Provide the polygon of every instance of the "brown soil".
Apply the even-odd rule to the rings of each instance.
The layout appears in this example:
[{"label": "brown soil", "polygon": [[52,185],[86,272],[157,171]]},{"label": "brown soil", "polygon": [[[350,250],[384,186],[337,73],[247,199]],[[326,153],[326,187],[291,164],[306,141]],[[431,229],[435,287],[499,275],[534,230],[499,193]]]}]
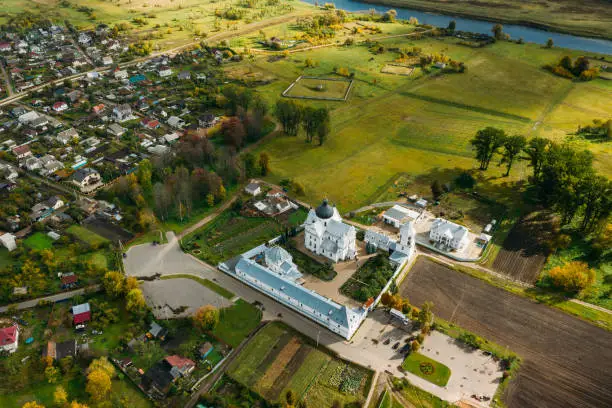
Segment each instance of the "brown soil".
[{"label": "brown soil", "polygon": [[509,408],[544,407],[612,407],[612,333],[604,330],[545,305],[538,304],[426,259],[419,258],[401,287],[401,293],[415,304],[421,304],[425,301],[433,301],[435,314],[483,337],[508,348],[522,357],[523,363],[504,395],[504,400]]},{"label": "brown soil", "polygon": [[297,352],[285,367],[280,376],[278,376],[269,393],[272,401],[277,401],[283,399],[281,393],[293,376],[298,370],[311,352],[312,348],[303,344]]},{"label": "brown soil", "polygon": [[256,389],[268,400],[273,401],[277,395],[271,391],[274,385],[282,375],[288,364],[301,347],[301,344],[297,338],[293,337],[276,355],[275,359],[258,382]]},{"label": "brown soil", "polygon": [[554,216],[548,213],[532,213],[523,219],[511,230],[493,264],[493,269],[514,278],[527,283],[535,283],[545,262],[548,251],[548,244],[558,233],[558,222]]}]

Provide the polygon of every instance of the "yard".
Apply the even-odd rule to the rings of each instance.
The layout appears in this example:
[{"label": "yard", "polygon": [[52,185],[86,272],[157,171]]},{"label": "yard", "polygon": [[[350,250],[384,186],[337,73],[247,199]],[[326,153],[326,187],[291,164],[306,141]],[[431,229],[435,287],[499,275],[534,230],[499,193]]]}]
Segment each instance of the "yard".
[{"label": "yard", "polygon": [[97,247],[109,242],[109,240],[77,224],[72,224],[66,231],[71,234],[76,238],[90,245]]},{"label": "yard", "polygon": [[256,328],[261,320],[262,315],[260,310],[256,307],[241,299],[232,306],[227,308],[221,309],[220,318],[219,322],[213,331],[213,335],[217,337],[234,348],[238,346],[246,336]]},{"label": "yard", "polygon": [[31,249],[40,250],[48,249],[52,247],[54,241],[43,232],[36,232],[31,235],[24,240],[24,245]]},{"label": "yard", "polygon": [[193,280],[208,288],[227,299],[230,299],[234,297],[234,294],[226,289],[215,283],[207,279],[185,274],[177,274],[175,275],[166,275],[159,278],[163,280],[184,278]]},{"label": "yard", "polygon": [[333,356],[320,347],[315,349],[310,341],[291,329],[279,323],[270,323],[257,334],[228,368],[228,375],[240,383],[252,389],[271,403],[281,401],[288,390],[292,390],[299,400],[304,400],[308,406],[329,407],[336,400],[346,403],[364,400],[370,388],[372,373],[368,370],[348,363]]},{"label": "yard", "polygon": [[417,352],[411,352],[406,358],[402,364],[402,368],[407,371],[418,376],[439,386],[443,387],[447,384],[451,374],[450,368]]},{"label": "yard", "polygon": [[343,284],[340,289],[341,293],[358,301],[363,302],[367,301],[371,297],[376,297],[384,287],[395,271],[393,267],[390,263],[387,256],[382,253],[370,258],[354,273],[352,277]]},{"label": "yard", "polygon": [[264,217],[248,217],[240,215],[229,210],[216,217],[213,221],[191,234],[183,240],[183,247],[196,256],[212,264],[216,264],[240,254],[277,236],[282,232],[281,225],[274,220]]},{"label": "yard", "polygon": [[[331,264],[323,264],[297,249],[293,244],[294,240],[283,246],[290,253],[293,258],[293,262],[297,265],[300,272],[309,274],[317,277],[323,280],[328,281],[333,280],[337,273]],[[303,235],[300,234],[296,239],[303,239]]]},{"label": "yard", "polygon": [[285,91],[284,96],[292,98],[331,100],[343,101],[349,98],[349,91],[351,88],[352,80],[341,78],[308,77],[304,76],[299,78]]}]

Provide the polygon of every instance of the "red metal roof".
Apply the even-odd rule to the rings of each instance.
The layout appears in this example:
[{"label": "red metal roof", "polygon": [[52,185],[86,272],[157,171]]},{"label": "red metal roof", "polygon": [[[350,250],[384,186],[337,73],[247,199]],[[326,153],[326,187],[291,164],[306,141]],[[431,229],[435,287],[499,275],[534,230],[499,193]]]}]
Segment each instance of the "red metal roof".
[{"label": "red metal roof", "polygon": [[17,336],[18,331],[18,327],[15,323],[15,325],[8,327],[0,329],[0,346],[4,346],[6,345],[15,343]]},{"label": "red metal roof", "polygon": [[73,316],[73,323],[76,324],[80,324],[87,321],[91,320],[91,312],[89,311],[87,311]]},{"label": "red metal roof", "polygon": [[187,358],[184,358],[180,356],[176,355],[171,355],[173,356],[167,356],[165,359],[171,366],[176,367],[180,369],[182,369],[186,367],[193,367],[195,366],[195,362]]},{"label": "red metal roof", "polygon": [[78,281],[78,277],[75,275],[65,275],[61,277],[61,280],[62,284],[66,284],[64,285],[76,283]]}]

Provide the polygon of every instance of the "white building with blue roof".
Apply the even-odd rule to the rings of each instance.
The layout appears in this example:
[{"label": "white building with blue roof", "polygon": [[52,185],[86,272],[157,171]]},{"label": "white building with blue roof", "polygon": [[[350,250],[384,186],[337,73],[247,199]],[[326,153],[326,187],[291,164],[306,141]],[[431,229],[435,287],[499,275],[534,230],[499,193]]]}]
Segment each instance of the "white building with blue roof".
[{"label": "white building with blue roof", "polygon": [[275,300],[294,310],[343,337],[347,340],[351,338],[367,315],[367,311],[361,308],[351,309],[321,295],[302,286],[295,281],[287,278],[283,275],[273,271],[266,266],[262,265],[251,259],[241,256],[233,270],[235,277],[250,286],[264,293]]}]

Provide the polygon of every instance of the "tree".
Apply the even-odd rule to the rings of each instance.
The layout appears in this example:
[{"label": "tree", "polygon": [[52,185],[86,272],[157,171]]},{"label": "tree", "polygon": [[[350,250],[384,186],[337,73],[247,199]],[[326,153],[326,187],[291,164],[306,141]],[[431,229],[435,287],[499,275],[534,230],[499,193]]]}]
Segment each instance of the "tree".
[{"label": "tree", "polygon": [[451,20],[448,25],[448,30],[452,32],[454,32],[456,28],[456,24],[455,20]]},{"label": "tree", "polygon": [[245,175],[250,178],[250,177],[254,177],[256,174],[256,165],[257,167],[256,159],[255,155],[254,155],[250,152],[245,155],[244,155],[243,159]]},{"label": "tree", "polygon": [[583,56],[580,56],[575,60],[572,72],[575,76],[579,77],[584,71],[588,71],[590,68],[590,63],[589,59]]},{"label": "tree", "polygon": [[219,310],[211,305],[206,305],[199,308],[193,316],[193,320],[194,326],[202,331],[209,331],[213,330],[219,321]]},{"label": "tree", "polygon": [[124,276],[120,272],[114,271],[110,271],[105,274],[103,279],[102,284],[106,293],[114,297],[118,297],[124,294],[124,286],[125,280]]},{"label": "tree", "polygon": [[385,306],[389,306],[392,298],[392,294],[388,291],[384,293],[383,294],[381,297],[381,303]]},{"label": "tree", "polygon": [[90,364],[88,368],[88,373],[96,370],[100,370],[104,372],[111,378],[113,378],[115,374],[115,369],[112,363],[105,357],[100,357],[100,358],[93,360]]},{"label": "tree", "polygon": [[433,316],[432,312],[433,304],[432,302],[427,301],[425,302],[424,302],[419,313],[419,314],[418,318],[421,325],[421,326],[428,325],[430,324]]},{"label": "tree", "polygon": [[145,159],[138,164],[137,175],[138,181],[141,187],[146,191],[151,191],[152,186],[151,181],[153,169],[151,162],[147,159]]},{"label": "tree", "polygon": [[54,392],[54,404],[58,406],[62,406],[66,404],[67,403],[68,395],[63,386],[59,385],[60,386],[57,386]]},{"label": "tree", "polygon": [[431,185],[431,187],[432,195],[435,201],[436,201],[442,196],[443,192],[442,186],[438,180],[434,180],[434,181]]},{"label": "tree", "polygon": [[473,176],[469,173],[464,171],[455,179],[455,183],[459,188],[466,189],[473,189],[476,182],[476,181]]},{"label": "tree", "polygon": [[294,394],[292,390],[288,390],[285,395],[286,405],[284,405],[288,408],[291,408],[295,406],[296,403],[296,399]]},{"label": "tree", "polygon": [[595,280],[595,273],[585,262],[574,261],[551,269],[548,273],[553,285],[566,291],[571,292],[578,292],[587,288],[593,284]]},{"label": "tree", "polygon": [[21,407],[24,408],[45,408],[45,406],[38,403],[39,402],[33,401],[29,401],[31,402],[27,402]]},{"label": "tree", "polygon": [[476,159],[480,161],[480,170],[487,170],[491,160],[505,141],[506,135],[503,130],[491,127],[486,128],[478,131],[475,136],[471,141],[471,145],[476,149]]},{"label": "tree", "polygon": [[82,404],[76,401],[72,401],[69,406],[68,408],[87,408],[89,407],[85,404]]},{"label": "tree", "polygon": [[141,289],[133,289],[127,293],[126,298],[126,309],[127,311],[139,314],[139,313],[143,312],[146,307],[146,303],[143,295]]},{"label": "tree", "polygon": [[389,10],[383,14],[383,16],[382,20],[388,22],[394,22],[396,19],[397,15],[397,11],[393,9],[391,9]]},{"label": "tree", "polygon": [[509,175],[511,168],[515,159],[521,152],[525,147],[527,142],[525,137],[520,135],[514,135],[506,138],[503,145],[504,149],[502,154],[502,158],[500,164],[505,163],[507,166],[505,177]]},{"label": "tree", "polygon": [[499,24],[495,24],[491,30],[496,40],[501,40],[504,38],[503,25]]},{"label": "tree", "polygon": [[283,127],[283,131],[288,135],[297,136],[302,119],[303,107],[294,101],[281,99],[277,101],[276,105],[275,114],[276,117]]},{"label": "tree", "polygon": [[331,408],[343,408],[343,406],[342,402],[338,400],[334,400],[332,403]]},{"label": "tree", "polygon": [[552,48],[554,46],[554,42],[552,38],[549,38],[546,43],[546,48]]},{"label": "tree", "polygon": [[270,171],[270,159],[268,154],[264,152],[261,152],[259,158],[259,165],[261,173],[262,176],[266,176]]},{"label": "tree", "polygon": [[105,371],[100,369],[92,370],[87,376],[86,390],[90,395],[93,402],[98,403],[104,400],[110,391],[111,389],[111,378]]},{"label": "tree", "polygon": [[47,379],[48,383],[53,384],[58,382],[61,376],[60,370],[57,367],[53,366],[49,366],[45,368],[45,378]]},{"label": "tree", "polygon": [[612,211],[612,182],[602,176],[586,177],[579,185],[580,197],[583,208],[583,218],[581,228],[584,231],[591,231],[598,225],[601,220],[606,220]]},{"label": "tree", "polygon": [[421,345],[420,345],[419,341],[415,339],[411,343],[411,348],[412,352],[418,352],[420,348]]},{"label": "tree", "polygon": [[329,112],[327,108],[322,108],[317,111],[318,118],[319,116],[317,131],[317,138],[320,146],[322,146],[331,131],[331,123],[329,115]]},{"label": "tree", "polygon": [[239,149],[243,144],[246,136],[246,132],[245,128],[243,124],[238,117],[230,117],[224,121],[221,125],[220,133],[223,135],[225,144],[233,147]]},{"label": "tree", "polygon": [[547,153],[551,145],[550,140],[543,138],[539,137],[535,137],[530,140],[524,150],[528,157],[531,165],[533,169],[533,176],[534,180],[539,180],[541,170]]}]

